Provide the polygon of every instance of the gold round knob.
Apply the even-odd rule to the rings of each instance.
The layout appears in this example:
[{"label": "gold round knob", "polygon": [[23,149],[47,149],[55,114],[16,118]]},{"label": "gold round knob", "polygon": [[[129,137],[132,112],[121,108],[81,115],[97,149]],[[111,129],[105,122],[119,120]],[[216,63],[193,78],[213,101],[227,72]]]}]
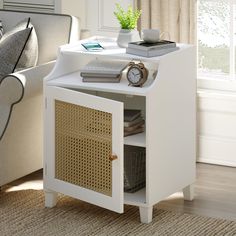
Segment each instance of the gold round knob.
[{"label": "gold round knob", "polygon": [[111,156],[110,154],[109,160],[112,161],[118,159],[117,155],[112,154]]}]

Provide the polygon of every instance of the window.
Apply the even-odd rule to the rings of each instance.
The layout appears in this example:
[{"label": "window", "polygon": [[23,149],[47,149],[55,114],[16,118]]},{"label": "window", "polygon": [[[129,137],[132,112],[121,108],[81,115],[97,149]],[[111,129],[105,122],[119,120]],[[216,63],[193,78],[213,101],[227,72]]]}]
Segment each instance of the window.
[{"label": "window", "polygon": [[201,78],[227,80],[236,80],[236,75],[235,44],[236,22],[236,0],[199,0],[198,3],[198,77]]}]

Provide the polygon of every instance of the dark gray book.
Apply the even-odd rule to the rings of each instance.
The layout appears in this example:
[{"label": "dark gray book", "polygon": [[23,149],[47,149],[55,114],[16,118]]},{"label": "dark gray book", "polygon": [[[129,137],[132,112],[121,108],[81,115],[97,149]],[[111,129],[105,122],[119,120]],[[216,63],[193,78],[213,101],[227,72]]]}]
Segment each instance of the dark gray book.
[{"label": "dark gray book", "polygon": [[174,48],[176,47],[176,43],[172,41],[162,40],[159,41],[155,43],[148,43],[144,41],[132,42],[128,43],[128,48],[138,49],[139,50],[143,50],[147,51],[157,49]]},{"label": "dark gray book", "polygon": [[92,77],[94,76],[90,77],[90,76],[88,77],[86,76],[82,78],[82,81],[85,82],[101,83],[119,83],[121,78],[121,76],[119,75],[115,77],[95,77],[97,76]]},{"label": "dark gray book", "polygon": [[126,53],[129,54],[141,56],[146,57],[152,57],[161,56],[177,50],[180,48],[178,47],[173,48],[159,49],[158,49],[146,51],[145,50],[141,50],[130,48],[126,48]]},{"label": "dark gray book", "polygon": [[116,78],[121,75],[119,74],[113,74],[99,73],[80,73],[81,77],[89,77],[104,78]]},{"label": "dark gray book", "polygon": [[136,119],[141,116],[141,110],[129,109],[125,109],[124,112],[124,121],[127,122],[134,121]]}]

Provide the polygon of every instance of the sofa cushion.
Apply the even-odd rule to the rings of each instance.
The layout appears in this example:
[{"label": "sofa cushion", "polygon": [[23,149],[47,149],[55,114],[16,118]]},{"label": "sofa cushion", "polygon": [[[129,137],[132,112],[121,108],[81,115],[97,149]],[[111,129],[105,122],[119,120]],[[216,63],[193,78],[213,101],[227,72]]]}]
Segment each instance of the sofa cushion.
[{"label": "sofa cushion", "polygon": [[2,21],[0,19],[0,41],[3,35],[3,30]]},{"label": "sofa cushion", "polygon": [[33,28],[27,28],[11,34],[7,37],[1,39],[0,44],[0,81],[7,75],[14,72],[14,71],[27,42],[31,33],[32,29]]}]

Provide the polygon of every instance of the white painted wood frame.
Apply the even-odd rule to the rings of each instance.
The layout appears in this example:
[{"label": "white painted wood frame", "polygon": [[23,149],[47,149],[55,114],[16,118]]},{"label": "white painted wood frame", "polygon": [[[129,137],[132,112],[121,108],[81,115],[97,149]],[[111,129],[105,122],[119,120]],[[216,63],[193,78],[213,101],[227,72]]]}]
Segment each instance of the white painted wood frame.
[{"label": "white painted wood frame", "polygon": [[[157,77],[152,78],[152,72],[143,88],[128,86],[128,81],[124,78],[118,84],[100,83],[83,83],[79,71],[87,62],[95,58],[104,58],[112,60],[120,59],[127,60],[140,59],[140,57],[126,54],[124,49],[120,49],[94,53],[84,51],[79,43],[65,46],[60,47],[59,56],[55,68],[45,80],[45,97],[47,104],[45,123],[45,162],[46,166],[45,191],[48,196],[46,203],[53,205],[55,196],[49,191],[62,192],[68,195],[111,209],[101,198],[97,201],[91,191],[83,190],[85,194],[76,194],[82,188],[53,179],[54,173],[53,148],[54,131],[50,127],[54,126],[53,105],[53,100],[57,99],[77,104],[84,100],[79,98],[86,98],[87,106],[93,106],[94,102],[97,109],[106,110],[105,101],[109,104],[114,104],[115,113],[117,103],[119,112],[114,114],[119,115],[118,130],[123,127],[123,114],[121,110],[125,107],[139,107],[145,112],[144,116],[146,121],[146,132],[139,136],[133,135],[124,139],[119,135],[119,143],[115,144],[121,149],[124,144],[146,147],[146,187],[134,193],[124,193],[119,184],[117,195],[124,195],[124,199],[119,198],[123,203],[140,207],[141,222],[146,223],[151,222],[153,205],[164,199],[175,192],[183,190],[186,200],[193,200],[193,190],[192,185],[195,179],[196,145],[196,69],[195,47],[180,44],[180,50],[161,57],[147,58],[141,58],[150,72],[155,68],[158,69]],[[119,182],[123,176],[119,176]],[[117,172],[122,173],[122,169]],[[91,196],[86,195],[91,192]]]}]

